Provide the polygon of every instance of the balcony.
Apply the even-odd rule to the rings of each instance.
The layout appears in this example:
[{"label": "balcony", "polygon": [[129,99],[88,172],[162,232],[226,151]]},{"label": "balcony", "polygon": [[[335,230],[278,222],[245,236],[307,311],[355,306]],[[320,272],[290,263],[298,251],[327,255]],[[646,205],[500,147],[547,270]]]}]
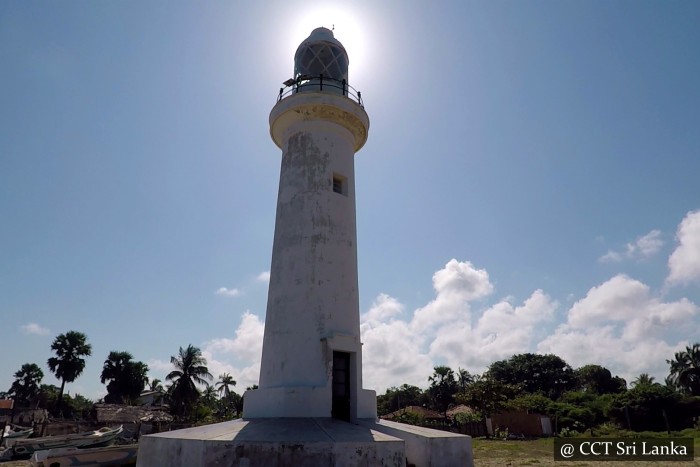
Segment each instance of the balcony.
[{"label": "balcony", "polygon": [[348,84],[346,80],[338,80],[321,75],[317,76],[304,75],[300,75],[295,79],[290,79],[284,82],[285,88],[280,88],[277,100],[278,102],[287,97],[300,92],[320,92],[341,95],[347,97],[357,103],[364,109],[361,93]]}]

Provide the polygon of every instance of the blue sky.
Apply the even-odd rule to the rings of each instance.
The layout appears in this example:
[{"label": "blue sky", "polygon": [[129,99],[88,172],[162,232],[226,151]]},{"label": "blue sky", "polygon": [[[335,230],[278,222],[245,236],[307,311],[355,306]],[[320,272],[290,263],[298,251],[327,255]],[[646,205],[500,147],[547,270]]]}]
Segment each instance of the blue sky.
[{"label": "blue sky", "polygon": [[447,364],[480,373],[492,362],[522,352],[554,352],[575,367],[595,362],[630,380],[644,371],[663,380],[674,351],[700,340],[700,28],[700,5],[696,2],[516,2],[233,2],[60,2],[8,1],[0,3],[0,242],[0,389],[6,390],[23,362],[42,365],[46,383],[58,384],[45,366],[54,336],[73,329],[86,333],[94,350],[83,375],[66,389],[96,399],[107,392],[98,378],[110,350],[126,350],[151,367],[150,377],[163,378],[178,347],[193,344],[203,349],[215,376],[229,371],[243,388],[257,382],[281,153],[269,137],[268,116],[282,81],[292,76],[294,50],[315,26],[332,26],[350,54],[350,83],[362,93],[371,122],[368,142],[356,157],[358,243],[365,386],[378,389],[408,383],[425,387],[433,364]]}]

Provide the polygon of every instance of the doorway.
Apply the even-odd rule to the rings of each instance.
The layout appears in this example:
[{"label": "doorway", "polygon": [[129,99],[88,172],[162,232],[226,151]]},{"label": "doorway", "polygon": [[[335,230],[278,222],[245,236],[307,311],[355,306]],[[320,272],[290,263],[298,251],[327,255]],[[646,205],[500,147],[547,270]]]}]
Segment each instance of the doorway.
[{"label": "doorway", "polygon": [[333,351],[333,358],[332,387],[332,417],[335,418],[348,421],[350,420],[350,401],[351,397],[350,390],[350,354],[346,352]]}]

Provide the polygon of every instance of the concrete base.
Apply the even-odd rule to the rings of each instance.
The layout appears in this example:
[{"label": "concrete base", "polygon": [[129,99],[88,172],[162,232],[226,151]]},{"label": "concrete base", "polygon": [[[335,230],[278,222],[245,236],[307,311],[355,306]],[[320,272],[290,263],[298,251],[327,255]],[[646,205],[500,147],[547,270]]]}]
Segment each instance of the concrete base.
[{"label": "concrete base", "polygon": [[137,466],[152,467],[267,466],[368,466],[404,467],[406,462],[403,440],[367,427],[328,418],[262,418],[247,420],[239,420],[145,436],[140,439]]},{"label": "concrete base", "polygon": [[362,420],[359,424],[373,431],[376,431],[405,440],[405,451],[407,463],[416,467],[441,466],[461,466],[470,467],[474,466],[471,437],[459,434],[383,420],[377,421]]}]

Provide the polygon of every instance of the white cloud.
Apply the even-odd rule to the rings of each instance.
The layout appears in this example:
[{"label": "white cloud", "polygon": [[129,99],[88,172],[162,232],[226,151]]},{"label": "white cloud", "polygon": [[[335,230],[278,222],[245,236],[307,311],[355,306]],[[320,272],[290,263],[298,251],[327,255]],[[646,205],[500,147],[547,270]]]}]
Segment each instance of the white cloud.
[{"label": "white cloud", "polygon": [[[413,330],[406,322],[394,318],[391,314],[375,313],[371,311],[362,316],[366,319],[361,323],[361,333],[363,345],[363,385],[367,388],[372,388],[381,392],[390,386],[399,385],[404,383],[419,386],[425,386],[428,377],[433,373],[433,363],[431,359],[423,349],[423,339],[421,335]],[[398,303],[395,299],[385,296],[384,302],[390,301]],[[380,322],[379,317],[385,318],[387,322]],[[383,301],[380,296],[375,302]]]},{"label": "white cloud", "polygon": [[444,323],[459,319],[468,319],[470,311],[467,302],[485,297],[493,291],[493,287],[489,280],[488,272],[483,269],[476,270],[470,262],[462,262],[452,259],[440,270],[433,275],[433,286],[436,292],[436,298],[425,306],[415,311],[411,324],[413,329],[425,332]]},{"label": "white cloud", "polygon": [[687,284],[693,282],[700,282],[700,210],[692,212],[689,212],[680,224],[677,231],[676,238],[678,245],[668,260],[669,274],[667,278],[667,283],[672,285],[681,284]]},{"label": "white cloud", "polygon": [[230,373],[237,382],[236,392],[241,393],[249,386],[258,383],[264,331],[264,323],[255,315],[247,310],[241,318],[241,322],[235,332],[235,338],[216,338],[205,343],[202,348],[202,354],[207,360],[207,365],[215,380],[223,373]]},{"label": "white cloud", "polygon": [[365,327],[362,335],[363,347],[363,364],[364,386],[377,389],[384,389],[391,385],[408,384],[424,386],[428,376],[432,374],[433,364],[429,356],[421,350],[421,339],[412,332],[405,322],[401,321],[392,321],[394,322],[372,327]]},{"label": "white cloud", "polygon": [[494,361],[509,357],[515,354],[529,351],[536,343],[540,333],[537,328],[551,319],[558,304],[541,290],[537,290],[520,306],[514,306],[505,298],[484,311],[472,320],[457,320],[446,324],[436,334],[430,346],[430,355],[437,360],[443,360],[453,367],[461,366],[474,371],[482,371]]},{"label": "white cloud", "polygon": [[209,341],[205,344],[204,348],[212,352],[233,354],[237,358],[247,361],[252,361],[257,358],[260,358],[262,351],[262,343],[264,332],[264,323],[255,315],[248,311],[246,311],[241,318],[241,322],[235,332],[235,336],[233,339],[227,338],[217,338]]},{"label": "white cloud", "polygon": [[[481,373],[493,362],[524,352],[555,353],[574,367],[589,364],[601,364],[629,381],[645,371],[662,380],[668,370],[665,360],[688,343],[678,338],[678,330],[683,329],[683,337],[700,334],[700,308],[687,299],[666,301],[654,294],[648,285],[621,274],[591,288],[583,298],[573,302],[573,297],[568,297],[569,304],[563,315],[566,321],[551,329],[559,304],[542,290],[536,290],[520,304],[511,297],[503,297],[490,305],[480,305],[480,301],[494,292],[487,271],[453,259],[433,275],[434,298],[408,314],[399,299],[380,293],[361,317],[360,329],[363,346],[363,386],[383,392],[386,388],[406,383],[426,388],[434,366],[442,364],[465,368],[474,373]],[[254,314],[245,312],[233,338],[212,339],[203,345],[203,352],[215,377],[224,372],[230,373],[239,383],[237,387],[242,389],[258,381],[265,324]]]},{"label": "white cloud", "polygon": [[575,367],[587,364],[600,364],[630,381],[643,372],[663,376],[668,370],[665,359],[671,357],[674,351],[684,343],[673,337],[677,329],[684,329],[687,334],[694,335],[698,330],[695,318],[700,312],[700,308],[685,298],[674,302],[663,302],[652,294],[647,285],[623,275],[618,275],[600,285],[590,289],[585,297],[572,305],[568,312],[566,322],[557,327],[553,334],[542,340],[537,347],[538,352],[556,354]]},{"label": "white cloud", "polygon": [[436,272],[433,276],[433,284],[437,294],[457,296],[464,300],[472,300],[484,297],[492,293],[493,287],[489,281],[489,276],[485,269],[475,269],[469,261],[459,262],[454,258],[448,262],[444,268]]},{"label": "white cloud", "polygon": [[661,238],[661,232],[658,230],[652,230],[646,235],[641,237],[633,244],[627,244],[628,256],[634,257],[649,258],[659,251],[664,242]]},{"label": "white cloud", "polygon": [[604,255],[597,260],[603,262],[620,262],[625,259],[639,260],[648,259],[658,252],[663,244],[660,230],[652,230],[647,234],[639,238],[633,242],[627,243],[624,250],[618,252],[610,250]]},{"label": "white cloud", "polygon": [[42,335],[50,335],[50,330],[36,323],[31,322],[27,324],[20,326],[22,330],[25,334]]},{"label": "white cloud", "polygon": [[235,288],[230,289],[223,287],[221,287],[215,292],[217,296],[218,295],[234,297],[238,296],[242,293],[239,289]]},{"label": "white cloud", "polygon": [[[232,297],[242,296],[247,287],[239,288],[231,288],[221,287],[214,292],[217,295]],[[269,282],[270,276],[270,271],[264,271],[255,276],[254,282],[261,282],[265,283]]]},{"label": "white cloud", "polygon": [[649,287],[624,275],[618,275],[598,286],[594,287],[589,290],[586,297],[574,303],[568,313],[568,320],[571,325],[582,328],[588,325],[605,321],[621,321],[634,318],[637,312],[649,299]]},{"label": "white cloud", "polygon": [[395,298],[382,294],[376,298],[369,311],[362,315],[363,367],[365,386],[377,389],[380,393],[388,387],[405,383],[425,387],[435,365],[446,363],[453,367],[465,367],[471,371],[482,371],[496,359],[509,357],[515,353],[526,351],[533,346],[538,335],[537,325],[550,319],[557,305],[543,291],[537,290],[520,306],[511,305],[508,297],[481,313],[473,313],[469,304],[488,295],[494,290],[486,271],[475,269],[470,262],[459,262],[453,259],[433,275],[433,283],[437,296],[425,306],[417,309],[407,321],[400,319],[404,306]]},{"label": "white cloud", "polygon": [[388,387],[407,383],[425,387],[433,366],[440,364],[465,368],[473,372],[483,372],[492,362],[525,352],[555,353],[574,367],[590,364],[600,364],[630,381],[644,371],[663,379],[668,370],[665,360],[686,342],[677,338],[677,329],[683,329],[683,335],[697,335],[700,330],[697,321],[700,308],[685,298],[667,302],[654,295],[648,285],[624,275],[618,275],[590,289],[584,298],[573,303],[565,314],[566,321],[551,332],[546,325],[554,320],[558,303],[541,290],[536,290],[520,305],[513,304],[509,296],[482,310],[474,309],[474,302],[492,291],[486,271],[476,271],[470,263],[453,261],[434,274],[435,298],[425,306],[415,310],[412,316],[401,319],[403,307],[397,299],[384,295],[378,296],[369,311],[362,316],[363,363],[366,386],[376,388],[380,393]]},{"label": "white cloud", "polygon": [[403,305],[394,298],[386,294],[382,293],[374,300],[369,311],[361,316],[361,321],[369,323],[376,322],[386,321],[403,313]]},{"label": "white cloud", "polygon": [[598,259],[599,262],[609,263],[612,262],[621,262],[623,259],[623,255],[620,253],[609,250],[607,253],[599,258]]},{"label": "white cloud", "polygon": [[257,281],[262,282],[269,282],[270,276],[270,271],[263,271],[265,272],[261,272],[256,278]]},{"label": "white cloud", "polygon": [[[173,365],[169,361],[165,361],[158,359],[151,359],[146,362],[148,366],[150,371],[157,371],[163,373],[168,373],[174,369]],[[158,378],[161,379],[163,378]]]},{"label": "white cloud", "polygon": [[153,358],[146,361],[149,370],[148,375],[149,381],[155,378],[160,379],[163,385],[165,386],[169,384],[165,379],[168,374],[176,368],[172,365],[169,360],[165,361],[160,359]]}]

